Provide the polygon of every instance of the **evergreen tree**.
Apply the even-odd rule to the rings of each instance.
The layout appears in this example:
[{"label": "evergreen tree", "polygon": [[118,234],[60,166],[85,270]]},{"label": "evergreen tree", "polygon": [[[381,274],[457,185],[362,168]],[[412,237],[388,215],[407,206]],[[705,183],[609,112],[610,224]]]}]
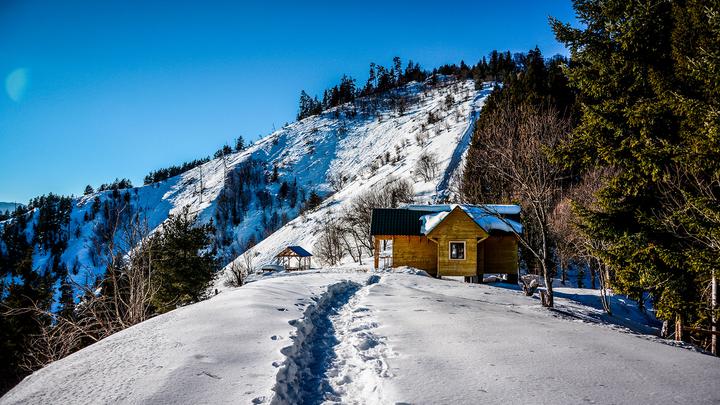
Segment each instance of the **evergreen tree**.
[{"label": "evergreen tree", "polygon": [[239,136],[236,140],[235,147],[235,151],[238,152],[239,152],[245,149],[245,142],[243,136]]},{"label": "evergreen tree", "polygon": [[311,210],[315,208],[321,204],[323,200],[313,189],[308,197],[304,209],[307,210]]},{"label": "evergreen tree", "polygon": [[213,254],[209,249],[214,228],[211,224],[203,225],[196,224],[196,219],[190,214],[188,205],[177,214],[170,215],[160,231],[154,237],[159,238],[154,242],[155,250],[154,255],[156,259],[154,280],[157,290],[153,303],[159,313],[166,312],[178,306],[198,301],[204,298],[214,276],[217,267]]},{"label": "evergreen tree", "polygon": [[[705,1],[659,1],[651,3],[631,3],[620,1],[574,0],[574,6],[585,27],[579,29],[552,19],[556,37],[570,47],[573,62],[567,70],[570,84],[578,90],[582,104],[581,121],[559,158],[580,168],[610,168],[614,173],[604,184],[598,195],[598,210],[581,210],[584,229],[589,235],[607,243],[610,248],[598,253],[616,273],[615,288],[641,301],[644,292],[650,292],[659,318],[676,321],[677,326],[702,319],[702,292],[711,270],[717,266],[717,254],[682,236],[685,231],[679,231],[677,217],[658,217],[658,213],[671,213],[690,206],[681,203],[679,207],[667,203],[698,195],[691,179],[706,181],[718,175],[719,150],[717,105],[720,76],[717,63],[720,40],[716,3],[713,8]],[[718,190],[703,198],[707,206],[718,206]],[[717,225],[691,220],[700,234]]]},{"label": "evergreen tree", "polygon": [[94,190],[92,186],[90,185],[85,186],[84,195],[89,195],[94,193]]}]

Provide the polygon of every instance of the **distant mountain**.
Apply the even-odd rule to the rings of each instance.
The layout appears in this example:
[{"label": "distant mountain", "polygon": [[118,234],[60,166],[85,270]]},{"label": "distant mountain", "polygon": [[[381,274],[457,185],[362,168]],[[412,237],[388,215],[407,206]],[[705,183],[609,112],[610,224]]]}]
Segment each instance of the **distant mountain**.
[{"label": "distant mountain", "polygon": [[0,202],[0,212],[11,211],[11,212],[14,211],[17,206],[22,204],[17,203],[5,202]]}]

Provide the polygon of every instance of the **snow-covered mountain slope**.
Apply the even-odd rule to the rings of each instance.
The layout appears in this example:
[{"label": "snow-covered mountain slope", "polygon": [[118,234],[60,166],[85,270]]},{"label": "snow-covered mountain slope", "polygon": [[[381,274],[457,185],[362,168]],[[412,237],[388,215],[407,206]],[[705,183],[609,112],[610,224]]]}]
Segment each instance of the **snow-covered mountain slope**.
[{"label": "snow-covered mountain slope", "polygon": [[[401,117],[392,116],[369,120],[350,132],[337,144],[318,147],[319,151],[329,147],[335,151],[335,157],[322,171],[347,178],[345,184],[333,194],[316,210],[296,218],[257,244],[252,251],[254,265],[259,266],[269,262],[281,250],[289,245],[301,245],[312,252],[319,237],[319,230],[325,222],[347,207],[353,198],[369,190],[377,189],[386,182],[401,179],[412,181],[417,203],[444,201],[452,195],[454,176],[460,168],[472,136],[475,122],[486,99],[492,90],[492,83],[487,83],[481,91],[474,91],[472,82],[466,81],[430,93]],[[417,161],[424,154],[430,154],[436,158],[439,170],[429,180],[421,179],[415,172]],[[299,125],[304,133],[313,132],[307,128],[326,128],[332,132],[338,121],[330,121],[325,117],[303,121]],[[433,124],[427,124],[428,114],[433,114],[440,120]],[[456,104],[448,108],[447,100],[450,95]],[[416,139],[426,133],[428,138],[419,143]],[[419,93],[417,89],[411,88],[410,93]],[[245,261],[241,255],[235,262]],[[324,188],[329,185],[324,181],[320,186]],[[217,288],[223,288],[220,281]],[[327,142],[327,137],[320,137]]]},{"label": "snow-covered mountain slope", "polygon": [[[255,251],[265,254],[259,260],[272,256],[282,244],[302,242],[312,250],[313,241],[306,231],[312,231],[317,216],[339,208],[353,196],[391,177],[418,181],[413,169],[422,152],[434,154],[440,168],[431,180],[415,182],[415,191],[421,201],[442,198],[448,194],[453,174],[460,164],[470,140],[474,123],[486,96],[493,90],[490,82],[481,90],[475,90],[473,80],[461,81],[442,77],[434,83],[412,83],[396,91],[372,98],[365,98],[285,126],[242,151],[225,155],[162,182],[117,192],[105,191],[74,199],[69,222],[64,228],[68,243],[61,256],[75,282],[83,284],[104,273],[106,267],[97,245],[99,230],[122,202],[128,200],[133,212],[139,212],[146,219],[150,229],[155,229],[172,214],[187,206],[204,222],[213,221],[218,230],[215,238],[218,254],[223,265],[244,251],[246,246],[273,235]],[[323,197],[333,194],[320,210],[302,219],[297,219],[302,203],[314,191]],[[48,267],[53,261],[50,252],[35,246],[34,267]],[[36,210],[30,214],[27,235],[31,240],[33,225],[39,215]],[[331,186],[330,177],[342,179],[341,186]],[[285,187],[289,194],[283,197],[280,187]],[[281,233],[272,233],[285,224]]]},{"label": "snow-covered mountain slope", "polygon": [[272,404],[307,403],[356,403],[379,404],[404,403],[541,403],[564,404],[593,403],[716,403],[720,398],[715,382],[720,378],[720,359],[667,344],[658,338],[636,334],[605,322],[586,318],[580,304],[556,296],[563,313],[542,308],[537,297],[526,297],[519,292],[495,286],[460,283],[411,274],[324,270],[268,278],[218,295],[206,301],[180,308],[122,331],[32,374],[2,398],[0,404],[89,403],[259,403]]}]

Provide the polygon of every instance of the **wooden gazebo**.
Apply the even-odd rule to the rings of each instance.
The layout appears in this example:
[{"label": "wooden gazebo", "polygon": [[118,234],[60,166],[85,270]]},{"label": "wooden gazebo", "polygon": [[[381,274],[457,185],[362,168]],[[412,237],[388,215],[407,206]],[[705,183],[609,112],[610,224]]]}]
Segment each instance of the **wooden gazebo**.
[{"label": "wooden gazebo", "polygon": [[[311,260],[312,254],[300,246],[289,246],[276,255],[277,262],[282,265],[288,270],[301,270],[310,269],[311,265]],[[293,265],[297,263],[297,267]],[[298,259],[296,261],[292,259]]]}]

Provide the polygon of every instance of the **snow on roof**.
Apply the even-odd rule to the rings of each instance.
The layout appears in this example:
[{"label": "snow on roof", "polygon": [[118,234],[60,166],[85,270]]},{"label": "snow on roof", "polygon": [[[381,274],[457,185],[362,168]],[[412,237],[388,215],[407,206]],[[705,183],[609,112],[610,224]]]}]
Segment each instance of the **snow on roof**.
[{"label": "snow on roof", "polygon": [[291,256],[308,257],[313,255],[303,248],[299,246],[288,246],[288,247],[278,254],[277,257],[286,256]]},{"label": "snow on roof", "polygon": [[444,220],[444,218],[448,215],[450,211],[443,211],[432,214],[421,216],[422,225],[421,223],[421,233],[426,235],[440,223]]},{"label": "snow on roof", "polygon": [[422,216],[421,232],[426,235],[434,229],[454,208],[458,207],[464,211],[479,226],[488,232],[493,230],[507,232],[522,233],[523,229],[522,225],[517,221],[508,218],[504,218],[503,215],[516,215],[520,213],[521,208],[516,205],[470,205],[445,204],[441,205],[410,205],[405,208],[412,210],[421,210],[434,212],[435,213]]}]

